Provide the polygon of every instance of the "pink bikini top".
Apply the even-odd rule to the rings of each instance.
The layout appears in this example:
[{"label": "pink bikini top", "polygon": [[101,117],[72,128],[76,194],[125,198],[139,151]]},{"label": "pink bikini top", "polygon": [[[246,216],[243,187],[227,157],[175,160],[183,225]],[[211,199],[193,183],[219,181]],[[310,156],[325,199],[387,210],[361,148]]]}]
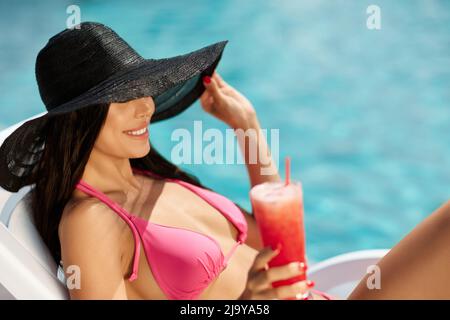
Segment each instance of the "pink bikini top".
[{"label": "pink bikini top", "polygon": [[[180,299],[187,300],[196,299],[202,292],[226,267],[229,259],[239,245],[245,242],[247,235],[247,224],[243,213],[233,202],[221,195],[178,179],[163,178],[167,181],[177,183],[192,191],[218,210],[237,228],[239,234],[233,247],[225,257],[219,244],[216,240],[208,235],[182,228],[166,226],[154,223],[128,212],[103,193],[95,189],[81,179],[76,186],[77,189],[97,198],[106,204],[112,209],[128,224],[132,231],[135,244],[132,273],[127,280],[132,281],[137,279],[137,275],[140,252],[140,240],[142,242],[147,262],[156,281],[168,299]],[[160,178],[162,177],[147,170],[132,168],[134,173],[147,174]]]}]

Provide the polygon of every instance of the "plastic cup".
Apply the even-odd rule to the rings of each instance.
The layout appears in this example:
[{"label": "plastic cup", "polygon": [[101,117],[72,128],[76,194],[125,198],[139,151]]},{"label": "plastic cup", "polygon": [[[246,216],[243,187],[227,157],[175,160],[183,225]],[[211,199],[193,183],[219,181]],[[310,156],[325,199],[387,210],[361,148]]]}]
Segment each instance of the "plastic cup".
[{"label": "plastic cup", "polygon": [[[250,192],[250,197],[253,209],[264,247],[269,246],[275,250],[279,244],[282,246],[280,253],[271,260],[268,264],[269,268],[271,267],[284,265],[296,261],[306,263],[304,221],[303,196],[301,183],[297,181],[288,181],[288,183],[280,182],[267,182],[254,186]],[[272,282],[274,288],[284,285],[288,285],[296,282],[306,280],[306,273],[289,279]],[[302,299],[308,297],[309,293],[307,293],[300,298]],[[287,300],[298,299],[298,298],[292,297]]]}]

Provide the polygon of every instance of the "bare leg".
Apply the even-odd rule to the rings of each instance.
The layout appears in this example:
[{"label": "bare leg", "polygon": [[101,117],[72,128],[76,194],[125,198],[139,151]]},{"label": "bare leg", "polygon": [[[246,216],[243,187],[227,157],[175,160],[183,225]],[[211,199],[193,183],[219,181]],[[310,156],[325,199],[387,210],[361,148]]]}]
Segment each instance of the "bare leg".
[{"label": "bare leg", "polygon": [[347,299],[450,299],[450,201],[444,204],[416,227],[404,238],[384,257],[377,264],[381,272],[381,289],[368,289],[366,280],[370,274],[366,275]]}]

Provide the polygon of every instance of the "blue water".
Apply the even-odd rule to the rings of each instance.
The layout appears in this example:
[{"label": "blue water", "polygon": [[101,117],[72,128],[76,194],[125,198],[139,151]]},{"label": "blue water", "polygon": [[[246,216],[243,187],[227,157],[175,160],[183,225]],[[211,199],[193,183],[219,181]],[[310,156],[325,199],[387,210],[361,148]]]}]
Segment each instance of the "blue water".
[{"label": "blue water", "polygon": [[[80,5],[82,19],[102,22],[112,27],[144,56],[154,58],[181,54],[224,39],[230,40],[218,70],[227,81],[247,96],[254,104],[263,128],[280,128],[280,160],[286,155],[292,156],[293,178],[303,181],[306,218],[308,255],[311,260],[319,260],[353,250],[391,247],[423,219],[450,197],[450,1],[375,1],[381,9],[381,30],[367,30],[366,25],[366,7],[374,1],[280,1],[235,0],[229,1],[57,1],[0,1],[0,127],[6,127],[44,110],[34,78],[35,55],[51,36],[65,27],[67,5],[74,4]],[[197,175],[203,183],[250,209],[248,195],[250,183],[243,165],[203,165],[182,166]],[[204,120],[203,128],[214,127],[225,130],[226,126],[202,111],[198,103],[178,117],[152,127],[152,142],[168,158],[175,143],[170,141],[171,130],[181,127],[192,129],[194,120]]]}]

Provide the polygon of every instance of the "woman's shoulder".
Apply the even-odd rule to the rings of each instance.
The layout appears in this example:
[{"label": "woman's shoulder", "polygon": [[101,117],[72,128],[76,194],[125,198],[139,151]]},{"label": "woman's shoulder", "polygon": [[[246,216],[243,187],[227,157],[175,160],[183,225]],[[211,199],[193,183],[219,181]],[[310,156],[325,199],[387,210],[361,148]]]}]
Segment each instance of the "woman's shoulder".
[{"label": "woman's shoulder", "polygon": [[115,213],[102,203],[93,199],[86,200],[74,203],[68,203],[63,213],[59,227],[59,232],[61,248],[61,259],[65,270],[69,270],[69,266],[76,266],[79,273],[67,273],[66,277],[72,278],[78,274],[80,275],[80,287],[70,290],[71,297],[77,299],[89,299],[113,295],[118,286],[123,288],[123,281],[124,273],[122,261],[122,247],[120,243],[120,224],[115,221]]},{"label": "woman's shoulder", "polygon": [[61,240],[69,235],[73,237],[90,237],[94,238],[101,236],[104,232],[108,232],[112,235],[120,231],[117,215],[113,211],[111,208],[96,198],[86,198],[84,199],[71,199],[64,208],[58,228],[58,232]]}]

